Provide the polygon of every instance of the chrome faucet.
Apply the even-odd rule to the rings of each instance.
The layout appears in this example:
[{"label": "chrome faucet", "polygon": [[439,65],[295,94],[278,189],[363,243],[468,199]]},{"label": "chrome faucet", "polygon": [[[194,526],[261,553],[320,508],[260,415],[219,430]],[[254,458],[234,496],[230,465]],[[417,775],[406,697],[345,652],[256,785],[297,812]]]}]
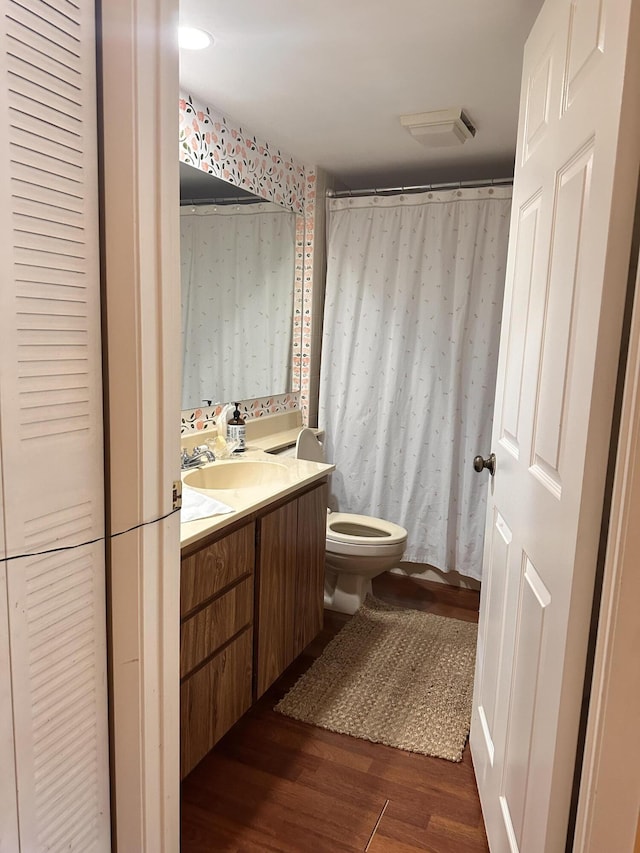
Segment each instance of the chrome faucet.
[{"label": "chrome faucet", "polygon": [[181,470],[199,467],[209,462],[215,461],[215,454],[205,444],[194,448],[191,455],[185,448],[182,449],[181,456]]}]

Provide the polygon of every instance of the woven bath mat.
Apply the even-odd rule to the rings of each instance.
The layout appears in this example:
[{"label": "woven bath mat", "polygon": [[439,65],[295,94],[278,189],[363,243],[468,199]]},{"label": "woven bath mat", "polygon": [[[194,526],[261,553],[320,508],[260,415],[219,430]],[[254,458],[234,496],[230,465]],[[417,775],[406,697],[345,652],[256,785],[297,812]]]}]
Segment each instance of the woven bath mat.
[{"label": "woven bath mat", "polygon": [[364,604],[329,644],[323,653],[278,704],[275,710],[289,717],[340,733],[411,751],[455,761],[461,760],[470,725],[477,628],[475,624],[423,612],[396,607],[368,596]]}]

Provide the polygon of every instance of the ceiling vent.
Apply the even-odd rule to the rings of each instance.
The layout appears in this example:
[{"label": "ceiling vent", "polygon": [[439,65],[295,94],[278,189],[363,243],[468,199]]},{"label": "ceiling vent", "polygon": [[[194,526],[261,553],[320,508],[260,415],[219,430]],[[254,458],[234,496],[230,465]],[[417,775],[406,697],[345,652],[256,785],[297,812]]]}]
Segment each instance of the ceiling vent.
[{"label": "ceiling vent", "polygon": [[461,145],[469,139],[475,137],[476,129],[462,108],[455,108],[402,116],[400,118],[401,123],[418,142],[427,147],[440,147]]}]

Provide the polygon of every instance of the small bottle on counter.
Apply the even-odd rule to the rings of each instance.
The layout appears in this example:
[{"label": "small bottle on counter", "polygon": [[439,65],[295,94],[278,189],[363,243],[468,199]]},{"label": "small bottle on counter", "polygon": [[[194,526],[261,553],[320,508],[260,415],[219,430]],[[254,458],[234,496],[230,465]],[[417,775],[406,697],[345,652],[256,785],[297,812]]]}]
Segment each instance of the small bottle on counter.
[{"label": "small bottle on counter", "polygon": [[236,402],[234,403],[235,409],[233,413],[233,418],[227,423],[227,441],[234,441],[238,442],[238,446],[234,452],[244,452],[246,448],[246,425]]}]

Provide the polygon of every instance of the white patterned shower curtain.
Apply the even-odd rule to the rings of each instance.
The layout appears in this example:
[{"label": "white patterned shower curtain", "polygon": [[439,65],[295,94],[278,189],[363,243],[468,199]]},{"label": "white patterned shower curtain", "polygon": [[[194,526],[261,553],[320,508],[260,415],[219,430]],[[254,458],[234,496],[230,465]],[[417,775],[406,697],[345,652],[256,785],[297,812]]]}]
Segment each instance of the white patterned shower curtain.
[{"label": "white patterned shower curtain", "polygon": [[382,517],[408,528],[406,560],[481,579],[487,476],[473,471],[473,456],[489,454],[510,212],[511,188],[495,187],[398,196],[334,199],[329,202],[327,279],[320,388],[320,426],[326,430],[326,456],[338,466],[332,477],[332,497],[340,510]]}]

